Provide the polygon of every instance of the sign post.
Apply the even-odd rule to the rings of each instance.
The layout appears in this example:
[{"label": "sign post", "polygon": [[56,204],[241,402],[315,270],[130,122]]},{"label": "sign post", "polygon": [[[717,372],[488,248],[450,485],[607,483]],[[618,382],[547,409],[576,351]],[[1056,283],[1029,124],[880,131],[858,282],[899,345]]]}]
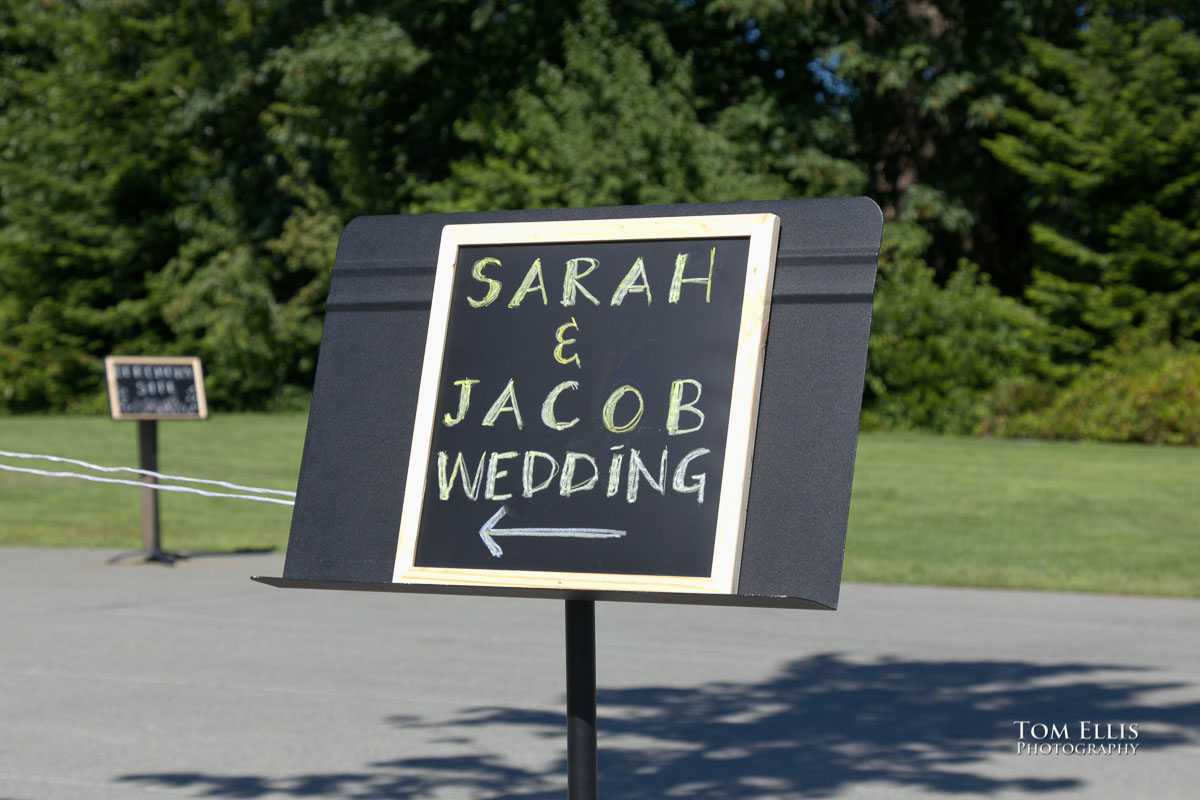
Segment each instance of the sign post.
[{"label": "sign post", "polygon": [[[175,556],[164,552],[161,547],[158,493],[152,486],[158,481],[152,474],[142,474],[141,481],[151,486],[140,489],[142,532],[142,551],[147,561],[171,563]],[[138,463],[139,469],[145,472],[157,472],[157,419],[140,419],[137,421]]]},{"label": "sign post", "polygon": [[131,555],[141,555],[145,561],[171,564],[184,555],[163,551],[161,544],[158,491],[152,487],[157,481],[157,420],[162,419],[206,419],[208,414],[200,359],[194,357],[146,356],[110,356],[105,359],[106,380],[111,418],[116,419],[132,419],[137,421],[138,461],[145,487],[140,490],[142,534],[142,550],[131,554],[119,554],[109,561],[116,561]]},{"label": "sign post", "polygon": [[822,609],[837,607],[882,215],[866,197],[631,207],[556,209],[358,218],[344,230],[335,259],[284,574],[255,580],[279,587],[547,598],[565,601],[568,780],[572,800],[596,797],[595,600]]},{"label": "sign post", "polygon": [[565,603],[566,639],[568,800],[596,800],[598,787],[596,712],[596,668],[594,601],[566,599]]}]

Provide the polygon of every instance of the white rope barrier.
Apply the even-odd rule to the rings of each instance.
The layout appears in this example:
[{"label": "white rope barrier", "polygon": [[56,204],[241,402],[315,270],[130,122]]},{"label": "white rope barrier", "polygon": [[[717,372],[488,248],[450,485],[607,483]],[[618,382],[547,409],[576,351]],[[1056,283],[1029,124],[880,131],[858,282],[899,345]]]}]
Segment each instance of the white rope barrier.
[{"label": "white rope barrier", "polygon": [[289,491],[245,486],[224,481],[177,476],[129,467],[115,467],[98,465],[75,459],[42,454],[33,454],[0,450],[0,456],[21,459],[31,459],[71,464],[95,471],[110,473],[124,472],[154,477],[159,480],[215,485],[232,490],[266,494],[274,494],[294,498],[296,493]]},{"label": "white rope barrier", "polygon": [[78,460],[50,455],[22,453],[0,450],[0,456],[12,458],[39,460],[72,464],[93,470],[107,473],[124,472],[147,476],[162,480],[213,485],[231,489],[236,493],[215,492],[183,486],[172,486],[148,482],[115,478],[107,478],[74,472],[45,470],[0,464],[0,470],[49,477],[82,479],[93,482],[128,485],[162,491],[170,491],[195,494],[208,497],[221,497],[271,503],[290,506],[294,505],[294,500],[239,493],[246,492],[281,495],[291,498],[295,498],[295,493],[289,491],[245,486],[224,481],[176,476],[128,467],[109,467]]}]

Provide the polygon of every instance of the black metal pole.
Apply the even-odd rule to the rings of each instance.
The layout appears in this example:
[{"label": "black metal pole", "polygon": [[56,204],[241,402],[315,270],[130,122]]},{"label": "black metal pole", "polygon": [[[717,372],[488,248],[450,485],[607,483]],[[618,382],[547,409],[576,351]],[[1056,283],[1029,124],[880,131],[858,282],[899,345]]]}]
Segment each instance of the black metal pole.
[{"label": "black metal pole", "polygon": [[595,626],[594,601],[569,599],[565,601],[566,643],[568,800],[597,800],[596,680],[595,659]]},{"label": "black metal pole", "polygon": [[[159,521],[158,492],[152,488],[140,489],[143,552],[147,561],[156,561],[171,563],[173,559],[161,550]],[[140,469],[157,472],[157,419],[137,420],[137,437]],[[155,477],[142,475],[141,482],[152,485],[156,483]]]}]

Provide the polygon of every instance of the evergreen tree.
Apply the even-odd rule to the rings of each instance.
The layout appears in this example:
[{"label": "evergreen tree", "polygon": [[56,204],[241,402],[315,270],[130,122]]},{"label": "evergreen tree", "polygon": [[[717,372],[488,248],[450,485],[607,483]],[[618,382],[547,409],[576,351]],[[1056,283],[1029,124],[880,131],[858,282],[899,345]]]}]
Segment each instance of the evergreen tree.
[{"label": "evergreen tree", "polygon": [[456,123],[456,136],[473,147],[469,154],[451,162],[450,174],[440,182],[415,188],[416,207],[455,210],[713,201],[785,196],[790,190],[785,181],[741,158],[748,131],[740,128],[741,108],[727,108],[724,115],[707,126],[698,119],[692,59],[675,52],[657,24],[618,26],[605,0],[583,0],[579,18],[567,23],[562,32],[562,63],[542,59],[531,82],[516,88],[503,102]]},{"label": "evergreen tree", "polygon": [[174,179],[180,158],[169,131],[169,121],[181,105],[179,80],[186,82],[187,59],[176,51],[173,20],[110,5],[46,4],[31,2],[10,6],[0,22],[4,34],[0,115],[0,409],[27,410],[72,407],[86,383],[98,388],[100,358],[112,350],[134,350],[161,339],[167,332],[143,278],[170,258],[179,238],[170,212],[181,187]]},{"label": "evergreen tree", "polygon": [[670,29],[674,41],[697,53],[699,93],[721,108],[721,99],[761,94],[767,101],[757,138],[772,169],[786,178],[796,195],[867,194],[879,202],[888,221],[916,222],[933,238],[925,257],[944,283],[963,256],[980,265],[995,285],[1012,294],[1022,288],[1029,269],[1027,220],[1018,213],[1021,183],[989,156],[980,141],[998,131],[1007,90],[1003,74],[1028,72],[1031,60],[1021,41],[1024,33],[1062,44],[1070,43],[1079,24],[1078,4],[1039,0],[1033,2],[963,3],[952,0],[776,0],[726,0],[705,4],[705,14],[727,30],[723,43],[715,30],[685,20]]},{"label": "evergreen tree", "polygon": [[[1030,297],[1072,334],[1076,350],[1114,339],[1125,325],[1167,330],[1176,341],[1194,340],[1195,167],[1186,143],[1195,140],[1195,13],[1148,0],[1116,3],[1108,45],[1097,22],[1078,45],[1081,5],[1049,2],[966,5],[948,0],[726,0],[698,3],[669,0],[325,0],[12,0],[0,8],[0,411],[99,407],[101,356],[114,352],[190,352],[204,357],[215,407],[267,407],[310,385],[336,234],[351,217],[367,213],[868,194],[880,201],[896,230],[921,241],[884,282],[895,310],[955,304],[954,321],[977,299],[1019,321],[963,260],[964,254],[1008,294],[1024,287],[1033,258],[1029,236],[1039,241],[1039,273]],[[980,343],[1001,365],[971,379],[971,398],[1020,363],[1005,341]],[[901,398],[914,373],[876,361],[878,397]],[[1023,110],[1003,115],[1006,93],[1023,97]],[[1117,117],[1131,120],[1123,139],[1107,131]],[[998,161],[980,143],[991,136]]]},{"label": "evergreen tree", "polygon": [[1173,16],[1150,22],[1094,15],[1080,35],[1080,48],[1071,50],[1031,38],[1027,44],[1041,69],[1036,77],[1009,77],[1022,104],[1005,112],[1012,130],[986,142],[997,158],[1029,182],[1028,204],[1036,221],[1029,225],[1038,258],[1028,298],[1059,327],[1061,353],[1078,360],[1125,337],[1144,342],[1200,343],[1200,103],[1200,37]]},{"label": "evergreen tree", "polygon": [[288,385],[310,384],[336,234],[351,215],[395,203],[398,124],[393,121],[393,97],[422,62],[421,54],[398,25],[370,8],[380,3],[313,4],[288,0],[186,0],[174,5],[102,0],[98,2],[29,2],[0,17],[4,43],[0,108],[0,203],[0,410],[96,407],[102,395],[101,358],[109,352],[192,352],[206,359],[211,400],[233,409],[279,401]]}]

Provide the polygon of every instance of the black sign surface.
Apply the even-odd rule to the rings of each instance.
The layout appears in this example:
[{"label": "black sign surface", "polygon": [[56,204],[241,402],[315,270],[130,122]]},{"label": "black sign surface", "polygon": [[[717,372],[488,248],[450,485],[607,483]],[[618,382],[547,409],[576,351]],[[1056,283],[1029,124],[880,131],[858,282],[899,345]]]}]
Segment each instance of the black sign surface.
[{"label": "black sign surface", "polygon": [[396,576],[399,581],[485,581],[571,585],[628,583],[660,590],[729,591],[740,540],[777,220],[772,214],[565,225],[465,226],[447,229],[430,333],[422,384],[426,406],[418,411]]},{"label": "black sign surface", "polygon": [[[373,591],[813,608],[837,607],[882,215],[867,197],[645,206],[494,211],[361,217],[349,223],[338,242],[283,576],[256,578],[276,586]],[[674,365],[667,349],[648,375],[642,369],[687,319],[663,319],[649,336],[632,331],[647,302],[636,274],[619,307],[611,305],[615,288],[603,266],[579,279],[598,304],[576,293],[574,306],[562,306],[564,264],[542,258],[544,288],[532,280],[518,306],[508,307],[532,264],[513,261],[509,245],[581,243],[579,238],[460,242],[453,250],[472,248],[461,292],[440,281],[448,228],[595,224],[767,213],[780,219],[757,411],[728,412],[731,422],[753,418],[756,429],[749,482],[697,456],[683,476],[706,473],[704,508],[732,486],[747,485],[740,548],[733,558],[721,554],[726,526],[706,518],[676,521],[670,502],[700,513],[695,493],[653,490],[640,470],[637,500],[627,502],[629,454],[634,447],[657,482],[662,446],[669,450],[664,480],[671,484],[680,459],[693,449],[722,443],[713,417],[745,381],[691,372],[710,365],[691,351]],[[687,553],[664,553],[665,574],[639,588],[625,569],[653,570],[657,553],[606,554],[595,566],[583,555],[554,553],[555,569],[612,569],[608,573],[544,571],[555,537],[504,536],[503,530],[572,527],[627,531],[624,537],[572,540],[573,545],[625,547],[639,528],[616,519],[561,515],[554,505],[574,513],[576,502],[604,509],[643,509],[673,530],[635,534],[688,542]],[[469,509],[457,523],[428,500],[439,492],[437,453],[444,450],[451,471],[461,450],[471,488],[483,453],[519,453],[496,461],[492,498],[487,500],[487,461],[474,500],[465,498],[460,468],[446,502]],[[471,333],[469,312],[516,312],[506,322],[532,326],[522,339],[496,328],[480,334],[492,355],[479,361],[457,361],[455,331]],[[672,382],[692,377],[703,385],[695,407],[708,415],[698,432],[664,434]],[[603,408],[613,389],[627,384],[639,389],[645,406],[635,430],[616,434],[603,426]],[[561,496],[562,463],[568,451],[590,454],[602,472],[594,487]],[[452,300],[484,299],[491,285],[470,276],[480,250],[494,244],[503,268],[481,266],[482,274],[502,283],[491,305],[462,308],[465,319],[450,320]],[[547,487],[523,498],[523,461],[528,450],[546,452],[559,464]],[[745,235],[682,228],[664,239],[691,248],[684,277],[692,277],[706,240],[745,239]],[[666,278],[645,260],[651,311],[667,313],[673,262]],[[732,594],[697,574],[709,562],[735,564]],[[541,412],[550,390],[571,379],[580,384],[556,394],[551,420],[578,423],[560,431],[545,427]],[[511,377],[523,427],[501,401],[491,427],[481,424]],[[476,379],[462,423],[438,427],[444,415],[458,413],[458,380]],[[614,403],[613,426],[627,422],[637,405],[628,391]],[[613,446],[625,445],[616,494],[607,496]],[[679,426],[691,427],[698,418],[682,407],[692,401],[692,384],[681,384]],[[531,489],[550,475],[550,462],[534,456]],[[601,353],[608,334],[625,342],[626,355]],[[694,300],[701,284],[683,283],[677,307]],[[573,484],[590,476],[589,462],[577,457]],[[579,327],[562,329],[562,363],[554,359],[559,329],[573,318]],[[497,558],[479,533],[491,519]],[[650,242],[645,236],[627,235],[605,242]],[[701,547],[691,548],[684,529],[698,531]],[[504,566],[517,556],[528,559],[515,570]],[[724,438],[725,455],[743,451]],[[437,341],[431,368],[425,344]],[[436,579],[405,578],[409,574],[436,573]],[[692,334],[708,335],[697,318]],[[431,390],[421,386],[427,374],[434,374]],[[713,589],[690,588],[707,580]]]},{"label": "black sign surface", "polygon": [[110,356],[105,359],[106,376],[111,416],[115,419],[207,418],[207,410],[201,363],[197,357],[139,356]]}]

